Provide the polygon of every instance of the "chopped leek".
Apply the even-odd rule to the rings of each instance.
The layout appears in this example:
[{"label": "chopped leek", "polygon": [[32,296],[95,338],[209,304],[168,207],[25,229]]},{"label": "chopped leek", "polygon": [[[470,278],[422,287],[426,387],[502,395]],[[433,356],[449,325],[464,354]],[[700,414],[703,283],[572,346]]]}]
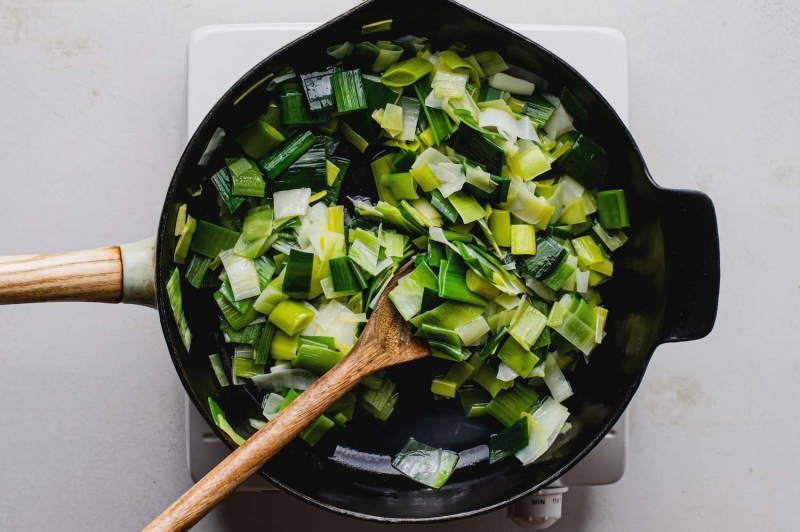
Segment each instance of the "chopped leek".
[{"label": "chopped leek", "polygon": [[545,373],[544,380],[553,398],[560,403],[572,396],[573,392],[571,386],[564,376],[558,364],[556,355],[554,354],[547,357],[544,366]]},{"label": "chopped leek", "polygon": [[295,216],[301,216],[305,215],[307,209],[311,198],[311,188],[300,188],[298,189],[277,191],[273,194],[274,208],[274,215],[276,220],[284,219]]},{"label": "chopped leek", "polygon": [[267,374],[256,375],[251,378],[254,385],[266,392],[273,392],[284,389],[303,390],[308,389],[317,379],[316,375],[305,370],[299,369],[290,369],[283,371],[276,372],[274,367],[272,372]]},{"label": "chopped leek", "polygon": [[278,149],[267,155],[259,160],[258,165],[270,180],[273,180],[304,154],[309,149],[316,143],[316,138],[309,130],[293,137],[281,145]]},{"label": "chopped leek", "polygon": [[209,356],[210,362],[215,375],[221,387],[226,387],[230,385],[229,380],[222,365],[220,358],[218,354],[213,354]]},{"label": "chopped leek", "polygon": [[181,230],[180,236],[176,244],[173,259],[176,264],[184,264],[188,252],[190,248],[192,238],[197,226],[196,220],[192,216],[188,216]]},{"label": "chopped leek", "polygon": [[544,402],[531,416],[531,427],[528,444],[521,450],[516,453],[516,457],[525,465],[529,465],[544,454],[559,434],[569,415],[568,409],[549,396]]},{"label": "chopped leek", "polygon": [[257,165],[251,160],[245,157],[237,159],[226,159],[227,168],[232,180],[232,185],[231,194],[239,196],[250,196],[263,197],[265,193],[265,183]]},{"label": "chopped leek", "polygon": [[486,392],[479,388],[469,388],[459,390],[458,395],[465,413],[469,419],[483,416],[485,413],[485,409],[490,399]]},{"label": "chopped leek", "polygon": [[388,19],[364,25],[362,28],[362,34],[365,34],[379,32],[385,32],[391,30],[392,23],[392,19]]},{"label": "chopped leek", "polygon": [[224,267],[236,302],[248,298],[257,296],[261,294],[258,275],[253,259],[246,258],[235,254],[229,250],[223,252],[219,255]]},{"label": "chopped leek", "polygon": [[380,242],[377,236],[362,229],[356,229],[354,233],[354,239],[350,246],[349,257],[359,266],[371,275],[377,273],[376,269],[378,264],[378,256],[380,249]]},{"label": "chopped leek", "polygon": [[268,320],[287,335],[290,336],[297,334],[308,326],[315,316],[315,312],[304,304],[292,299],[287,299],[278,304],[270,314]]},{"label": "chopped leek", "polygon": [[624,190],[619,190],[598,191],[597,198],[597,206],[599,213],[599,217],[600,225],[605,229],[621,229],[630,225],[627,206]]},{"label": "chopped leek", "polygon": [[525,448],[528,444],[530,424],[530,419],[528,415],[523,415],[498,434],[491,436],[489,444],[490,450],[489,463],[493,464],[511,456]]},{"label": "chopped leek", "polygon": [[536,251],[536,246],[535,229],[532,225],[515,224],[511,226],[511,253],[514,255],[535,255]]},{"label": "chopped leek", "polygon": [[505,91],[517,95],[532,95],[535,87],[534,83],[532,83],[523,79],[513,77],[503,73],[497,73],[488,77],[488,84],[495,89]]},{"label": "chopped leek", "polygon": [[245,441],[239,434],[235,432],[228,422],[225,414],[214,400],[210,396],[208,399],[209,407],[211,411],[211,416],[218,428],[224,432],[230,437],[232,441],[238,445],[242,445]]},{"label": "chopped leek", "polygon": [[390,66],[384,73],[381,78],[381,82],[389,87],[400,88],[411,85],[429,73],[433,70],[433,65],[430,61],[417,57]]},{"label": "chopped leek", "polygon": [[185,277],[189,283],[191,285],[195,288],[201,288],[206,274],[211,263],[212,259],[196,254],[192,258],[186,271]]},{"label": "chopped leek", "polygon": [[274,191],[279,191],[303,188],[309,188],[313,191],[324,191],[328,185],[328,169],[325,149],[322,144],[315,144],[302,155],[274,180],[270,188]]},{"label": "chopped leek", "polygon": [[474,55],[475,60],[478,62],[486,77],[488,77],[509,69],[509,67],[498,53],[494,51],[485,51]]},{"label": "chopped leek", "polygon": [[557,242],[550,238],[541,238],[537,243],[537,253],[533,256],[521,262],[520,266],[528,274],[539,280],[543,279],[554,270],[568,251]]},{"label": "chopped leek", "polygon": [[455,192],[447,198],[459,214],[463,223],[470,223],[483,218],[485,214],[484,208],[472,197],[462,192]]},{"label": "chopped leek", "polygon": [[456,254],[452,254],[448,260],[442,261],[440,266],[438,290],[441,298],[458,301],[475,305],[481,305],[485,304],[484,298],[471,291],[467,285],[466,280],[467,267],[463,260]]},{"label": "chopped leek", "polygon": [[[621,229],[630,226],[625,191],[601,189],[611,163],[602,146],[579,130],[588,125],[588,108],[566,87],[558,97],[545,93],[549,83],[537,74],[509,64],[492,49],[465,57],[461,43],[438,52],[426,38],[409,37],[338,44],[327,49],[327,63],[285,68],[250,87],[235,103],[258,89],[239,109],[244,127],[225,126],[236,142],[220,146],[225,132],[216,130],[199,164],[219,165],[199,175],[214,186],[190,185],[186,203],[177,204],[172,253],[176,266],[167,280],[167,294],[182,342],[190,349],[189,317],[220,339],[234,358],[211,354],[207,369],[220,386],[252,384],[265,419],[236,416],[259,430],[349,353],[396,271],[408,260],[415,266],[387,295],[413,333],[426,339],[437,362],[427,373],[434,399],[459,399],[468,418],[508,427],[489,440],[490,464],[514,454],[526,465],[551,454],[557,437],[568,430],[566,402],[585,376],[572,376],[604,340],[609,316],[599,286],[613,277],[615,253],[628,239]],[[299,435],[312,446],[333,428],[344,429],[355,416],[369,414],[381,423],[392,415],[401,391],[387,371],[367,376]],[[456,466],[456,454],[412,442],[392,463],[401,472],[429,486],[440,487]],[[218,320],[195,319],[203,303],[192,296],[192,311],[184,315],[182,290],[209,290],[191,295],[215,300]],[[215,423],[238,443],[242,442],[216,404],[209,403]],[[364,25],[364,33],[390,30],[391,20]],[[366,168],[373,180],[350,182],[351,174],[362,176]],[[347,210],[342,191],[350,195],[353,210]],[[551,394],[541,405],[537,392]]]},{"label": "chopped leek", "polygon": [[504,343],[496,355],[521,377],[526,378],[538,361],[538,357],[531,352],[513,337],[509,337]]},{"label": "chopped leek", "polygon": [[335,103],[334,99],[332,79],[333,71],[329,70],[328,71],[311,73],[300,76],[307,99],[311,111],[327,111],[333,109]]},{"label": "chopped leek", "polygon": [[349,70],[347,71],[338,71],[334,73],[332,78],[337,110],[340,114],[363,109],[367,109],[367,101],[360,70]]},{"label": "chopped leek", "polygon": [[438,490],[454,472],[459,459],[458,454],[451,451],[434,448],[418,442],[412,438],[392,461],[392,467],[404,475],[421,484]]}]

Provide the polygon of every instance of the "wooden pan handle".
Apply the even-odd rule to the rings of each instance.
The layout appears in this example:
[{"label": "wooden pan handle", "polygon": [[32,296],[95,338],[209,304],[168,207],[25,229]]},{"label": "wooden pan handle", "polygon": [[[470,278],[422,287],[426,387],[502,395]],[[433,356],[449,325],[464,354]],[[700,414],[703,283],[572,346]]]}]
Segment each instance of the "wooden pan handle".
[{"label": "wooden pan handle", "polygon": [[191,527],[257,471],[340,398],[357,385],[360,380],[377,369],[374,364],[375,354],[380,348],[369,342],[358,342],[346,357],[301,394],[283,411],[258,431],[236,450],[199,481],[144,529],[143,532],[185,531]]},{"label": "wooden pan handle", "polygon": [[53,301],[74,301],[120,303],[122,296],[122,261],[119,247],[114,246],[81,251],[39,255],[9,256],[0,257],[0,304],[11,304]]}]

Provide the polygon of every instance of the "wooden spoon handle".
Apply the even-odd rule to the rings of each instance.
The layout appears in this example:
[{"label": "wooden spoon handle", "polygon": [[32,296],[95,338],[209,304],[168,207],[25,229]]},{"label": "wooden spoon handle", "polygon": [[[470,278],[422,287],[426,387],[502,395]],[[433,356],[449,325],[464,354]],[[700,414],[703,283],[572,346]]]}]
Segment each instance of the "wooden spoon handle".
[{"label": "wooden spoon handle", "polygon": [[163,512],[143,530],[147,532],[183,531],[189,529],[289,443],[339,399],[356,386],[361,379],[380,368],[375,367],[376,351],[380,349],[370,341],[363,342],[359,341],[343,360],[319,379],[296,399],[281,413],[270,421],[191,488],[180,498]]},{"label": "wooden spoon handle", "polygon": [[115,246],[82,251],[40,255],[8,256],[0,257],[0,304],[11,304],[53,301],[75,301],[119,303],[122,297],[122,261],[119,247]]}]

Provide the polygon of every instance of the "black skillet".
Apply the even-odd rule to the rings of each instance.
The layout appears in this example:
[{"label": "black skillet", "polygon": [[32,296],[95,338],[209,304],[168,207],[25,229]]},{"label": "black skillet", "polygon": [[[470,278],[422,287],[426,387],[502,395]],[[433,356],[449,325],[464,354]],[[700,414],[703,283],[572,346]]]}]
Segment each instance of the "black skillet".
[{"label": "black skillet", "polygon": [[[386,522],[430,522],[470,516],[501,507],[551,483],[581,460],[608,433],[635,393],[654,350],[661,343],[700,339],[711,331],[716,317],[720,280],[717,224],[712,200],[700,192],[661,189],[652,180],[634,140],[610,105],[580,74],[550,52],[522,36],[450,0],[410,0],[401,3],[384,0],[369,0],[281,49],[248,72],[214,106],[190,140],[172,178],[160,220],[155,255],[155,294],[167,345],[185,390],[208,423],[213,426],[206,400],[211,396],[220,404],[234,428],[243,436],[253,433],[247,419],[259,411],[258,395],[249,387],[218,388],[206,356],[221,352],[227,364],[231,354],[218,333],[217,310],[209,295],[184,289],[184,307],[194,338],[190,355],[181,343],[164,288],[173,264],[175,204],[188,202],[191,213],[209,218],[218,210],[211,194],[192,197],[187,190],[209,177],[233,144],[223,145],[206,168],[196,165],[213,132],[220,126],[231,139],[266,108],[263,86],[234,105],[234,101],[256,82],[286,66],[299,66],[309,71],[331,64],[325,48],[345,41],[362,42],[362,25],[393,18],[391,33],[378,35],[382,40],[412,34],[428,37],[438,50],[459,42],[473,51],[496,49],[506,61],[533,72],[549,82],[548,92],[558,94],[563,86],[569,88],[589,111],[589,121],[580,129],[606,149],[611,169],[604,188],[625,188],[632,222],[628,244],[615,253],[615,279],[603,287],[603,299],[610,310],[607,339],[571,379],[576,394],[565,402],[581,430],[546,461],[524,468],[513,459],[488,466],[488,437],[502,428],[490,419],[468,420],[455,401],[433,401],[429,392],[430,377],[438,371],[435,359],[416,362],[392,370],[401,395],[394,414],[385,424],[374,421],[370,416],[357,416],[347,429],[327,437],[313,449],[301,442],[290,445],[260,471],[265,478],[289,493],[328,510],[355,517]],[[145,276],[140,280],[132,262],[147,258],[147,246],[140,250],[123,246],[121,262],[118,248],[26,259],[0,257],[0,303],[54,300],[77,300],[146,302],[150,287]],[[388,462],[411,436],[430,444],[461,452],[459,466],[447,484],[438,491],[424,488],[395,473]],[[369,163],[376,151],[360,154],[343,143],[340,154],[353,160],[341,195],[376,195]],[[217,429],[217,435],[233,448],[230,439]],[[126,283],[124,295],[120,281],[124,273]]]}]

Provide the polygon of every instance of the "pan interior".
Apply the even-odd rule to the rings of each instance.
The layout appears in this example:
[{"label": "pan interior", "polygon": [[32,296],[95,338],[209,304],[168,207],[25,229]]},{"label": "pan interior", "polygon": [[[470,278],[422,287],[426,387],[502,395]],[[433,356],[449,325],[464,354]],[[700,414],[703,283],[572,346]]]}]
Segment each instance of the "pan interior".
[{"label": "pan interior", "polygon": [[[503,428],[491,418],[467,419],[458,401],[435,401],[429,391],[431,377],[445,373],[448,363],[430,358],[391,370],[400,395],[394,414],[383,424],[366,415],[357,415],[346,430],[330,434],[312,449],[303,442],[294,442],[262,470],[271,480],[308,500],[337,511],[368,518],[395,520],[432,520],[474,513],[504,504],[553,480],[602,437],[625,407],[657,342],[664,306],[664,252],[654,187],[628,132],[607,104],[580,76],[543,49],[453,3],[443,1],[403,3],[402,8],[386,1],[372,0],[289,46],[250,72],[214,108],[192,138],[173,178],[161,223],[160,273],[163,280],[174,266],[171,261],[174,238],[166,228],[173,228],[176,203],[188,203],[190,212],[202,219],[214,219],[218,210],[213,194],[190,197],[189,188],[214,174],[226,156],[239,155],[233,142],[224,144],[206,169],[195,165],[213,132],[221,126],[231,139],[265,109],[267,99],[256,94],[233,106],[234,99],[262,77],[289,64],[308,71],[332,64],[324,52],[328,45],[367,40],[359,34],[363,24],[392,17],[393,30],[376,38],[389,39],[409,34],[428,37],[439,50],[458,42],[475,52],[495,48],[508,62],[537,73],[551,83],[548,92],[558,94],[565,85],[589,108],[591,120],[584,132],[606,148],[612,169],[605,187],[626,189],[634,226],[628,233],[631,241],[615,254],[615,281],[603,287],[604,302],[610,309],[607,340],[592,356],[590,366],[582,365],[571,379],[576,394],[566,402],[581,430],[546,461],[524,469],[514,459],[488,466],[488,437]],[[209,293],[184,289],[184,308],[194,337],[191,355],[184,350],[172,319],[162,312],[171,351],[186,389],[208,421],[207,397],[215,398],[238,433],[246,436],[254,432],[247,420],[259,414],[261,395],[251,386],[217,387],[207,356],[218,352],[228,365],[233,354],[218,330],[218,310]],[[439,492],[416,485],[393,471],[388,461],[410,437],[461,453],[458,470]],[[376,196],[370,162],[380,151],[375,147],[362,154],[344,141],[336,154],[352,161],[340,198],[350,208],[346,196]],[[161,309],[166,296],[160,285]]]}]

